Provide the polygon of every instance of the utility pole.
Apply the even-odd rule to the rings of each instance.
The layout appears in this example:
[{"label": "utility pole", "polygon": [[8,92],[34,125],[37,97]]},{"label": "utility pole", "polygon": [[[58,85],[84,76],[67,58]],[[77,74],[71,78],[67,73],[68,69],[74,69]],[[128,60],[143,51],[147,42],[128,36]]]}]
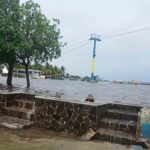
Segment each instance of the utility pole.
[{"label": "utility pole", "polygon": [[95,65],[96,49],[96,43],[97,41],[101,41],[100,36],[101,35],[91,34],[91,38],[89,39],[94,41],[93,54],[92,62],[91,69],[91,81],[94,81],[94,77]]}]

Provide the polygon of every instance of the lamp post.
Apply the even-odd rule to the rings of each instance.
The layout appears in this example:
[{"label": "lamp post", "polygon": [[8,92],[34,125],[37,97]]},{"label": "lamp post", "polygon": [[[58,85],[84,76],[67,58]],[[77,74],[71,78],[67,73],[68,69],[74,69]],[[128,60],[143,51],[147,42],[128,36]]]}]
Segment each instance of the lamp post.
[{"label": "lamp post", "polygon": [[100,36],[101,35],[91,34],[91,36],[92,37],[89,39],[94,41],[93,54],[92,60],[91,71],[91,81],[94,81],[95,77],[94,79],[95,65],[96,49],[96,43],[97,41],[101,41]]}]

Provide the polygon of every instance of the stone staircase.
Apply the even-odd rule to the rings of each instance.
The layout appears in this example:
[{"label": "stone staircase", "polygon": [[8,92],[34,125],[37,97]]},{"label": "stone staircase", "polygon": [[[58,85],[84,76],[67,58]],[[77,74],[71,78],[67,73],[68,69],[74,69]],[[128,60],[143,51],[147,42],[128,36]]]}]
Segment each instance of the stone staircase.
[{"label": "stone staircase", "polygon": [[91,139],[97,140],[108,141],[114,143],[129,145],[133,144],[137,139],[139,135],[139,119],[138,112],[140,111],[140,107],[136,106],[132,106],[120,104],[111,104],[109,108],[106,110],[105,114],[100,123],[100,128],[97,130],[97,134]]},{"label": "stone staircase", "polygon": [[0,119],[0,126],[5,127],[11,129],[19,129],[26,128],[34,126],[34,122],[35,108],[35,102],[33,101],[21,99],[17,100],[14,100],[13,104],[10,105],[9,103],[2,107]]}]

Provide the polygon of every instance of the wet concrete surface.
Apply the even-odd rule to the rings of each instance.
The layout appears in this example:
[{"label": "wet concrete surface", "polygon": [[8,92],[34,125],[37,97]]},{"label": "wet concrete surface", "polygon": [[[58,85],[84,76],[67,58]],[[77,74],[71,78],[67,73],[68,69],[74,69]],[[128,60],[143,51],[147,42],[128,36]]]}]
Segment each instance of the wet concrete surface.
[{"label": "wet concrete surface", "polygon": [[130,148],[125,146],[103,142],[99,142],[85,141],[81,141],[81,139],[76,137],[70,137],[62,134],[62,135],[59,134],[53,131],[49,131],[41,129],[35,128],[19,130],[19,131],[8,130],[0,128],[0,150],[78,150],[118,150],[127,150]]},{"label": "wet concrete surface", "polygon": [[34,122],[32,122],[28,120],[20,119],[15,117],[5,116],[0,116],[0,126],[3,127],[10,129],[19,130],[25,128],[34,126]]}]

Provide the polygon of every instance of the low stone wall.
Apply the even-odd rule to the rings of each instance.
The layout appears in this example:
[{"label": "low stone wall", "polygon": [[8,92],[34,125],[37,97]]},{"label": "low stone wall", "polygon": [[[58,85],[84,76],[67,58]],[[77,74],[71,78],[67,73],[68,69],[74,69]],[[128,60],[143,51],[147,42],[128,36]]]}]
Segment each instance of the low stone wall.
[{"label": "low stone wall", "polygon": [[102,118],[107,107],[107,105],[101,105],[98,103],[84,102],[71,101],[63,100],[59,98],[49,97],[35,96],[34,94],[18,93],[10,93],[6,92],[8,93],[1,93],[0,96],[0,114],[1,112],[3,107],[10,107],[14,105],[15,104],[15,100],[30,100],[35,101],[35,117],[34,115],[35,120],[35,124],[37,127],[49,129],[50,128],[55,130],[59,132],[64,132],[66,133],[80,136],[87,132],[88,129],[91,128],[95,129],[99,128],[101,118]]},{"label": "low stone wall", "polygon": [[[88,129],[90,128],[97,129],[100,115],[101,112],[100,113],[99,108],[101,107],[96,104],[88,102],[87,103],[75,102],[67,101],[59,99],[51,98],[40,97],[36,97],[35,106],[35,118],[36,124],[38,127],[50,129],[49,128],[55,129],[57,131],[80,136],[87,132]],[[103,109],[100,110],[103,111],[105,110]]]},{"label": "low stone wall", "polygon": [[[85,137],[89,134],[88,130],[90,131],[94,130],[93,132],[93,136],[91,139],[95,140],[99,140],[108,141],[121,144],[125,144],[129,145],[135,142],[139,137],[140,121],[139,117],[139,113],[142,107],[133,105],[117,103],[113,103],[103,104],[99,103],[89,102],[74,101],[74,100],[70,101],[59,98],[54,97],[38,96],[33,95],[35,94],[21,93],[17,93],[13,92],[13,93],[7,92],[9,93],[0,93],[0,109],[1,117],[18,118],[24,119],[26,121],[30,121],[31,125],[35,125],[37,127],[47,129],[53,129],[58,132],[62,132],[66,134],[80,136],[86,134]],[[142,109],[141,119],[144,123],[142,128],[144,133],[149,136],[149,127],[147,131],[147,121],[149,121],[149,111]]]},{"label": "low stone wall", "polygon": [[[90,127],[94,130],[96,130],[100,128],[105,128],[105,124],[103,127],[104,122],[103,124],[102,119],[105,118],[112,118],[123,119],[124,116],[119,113],[109,113],[108,110],[111,109],[118,110],[120,113],[120,110],[133,110],[130,112],[135,112],[135,113],[139,112],[141,108],[139,107],[127,105],[115,104],[110,103],[106,104],[87,102],[74,101],[70,101],[59,98],[52,97],[38,96],[33,95],[35,94],[19,93],[1,93],[0,96],[0,113],[4,114],[5,115],[17,117],[24,119],[26,119],[28,115],[28,110],[30,107],[22,107],[26,109],[27,109],[27,113],[22,113],[22,108],[20,108],[20,105],[16,106],[16,102],[18,105],[18,101],[14,101],[16,100],[20,100],[23,104],[23,106],[27,106],[26,104],[30,105],[31,103],[32,109],[32,116],[33,116],[31,120],[35,122],[35,126],[42,128],[49,129],[53,129],[59,132],[63,132],[70,135],[75,135],[80,136],[86,133]],[[19,107],[18,111],[16,114],[15,110],[11,110],[11,106]],[[125,114],[125,117],[130,116],[127,114]],[[140,124],[137,122],[136,120],[137,124]],[[131,120],[133,119],[132,117]]]}]

